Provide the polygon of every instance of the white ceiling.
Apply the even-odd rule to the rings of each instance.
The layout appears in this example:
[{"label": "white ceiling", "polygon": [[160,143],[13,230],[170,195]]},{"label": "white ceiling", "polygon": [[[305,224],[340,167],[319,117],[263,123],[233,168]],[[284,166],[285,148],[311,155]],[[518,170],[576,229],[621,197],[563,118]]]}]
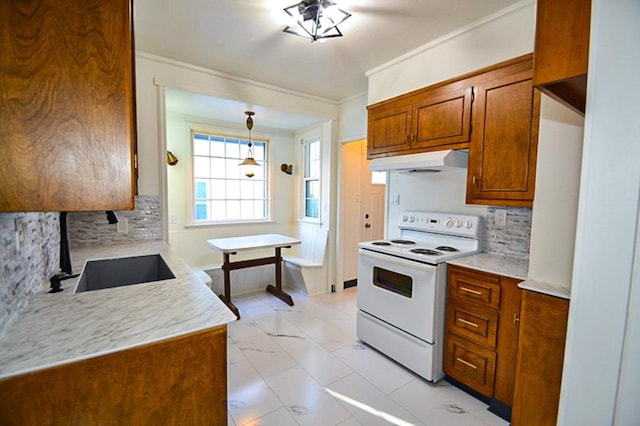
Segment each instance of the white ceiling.
[{"label": "white ceiling", "polygon": [[344,36],[321,43],[283,33],[287,16],[282,9],[297,2],[296,0],[134,0],[136,49],[142,51],[302,93],[313,95],[336,102],[367,91],[366,72],[418,47],[520,1],[516,0],[337,0],[337,5],[353,15],[339,27]]}]

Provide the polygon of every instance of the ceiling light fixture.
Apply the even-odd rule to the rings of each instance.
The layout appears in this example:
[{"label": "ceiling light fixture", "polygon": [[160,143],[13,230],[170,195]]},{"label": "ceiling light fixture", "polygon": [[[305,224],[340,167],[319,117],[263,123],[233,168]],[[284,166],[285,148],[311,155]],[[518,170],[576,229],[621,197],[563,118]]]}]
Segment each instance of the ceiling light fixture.
[{"label": "ceiling light fixture", "polygon": [[249,131],[249,136],[247,157],[238,165],[241,166],[245,169],[245,176],[250,178],[254,176],[256,168],[261,166],[254,160],[253,154],[251,136],[251,131],[253,127],[253,120],[252,116],[256,113],[252,111],[244,111],[247,116],[246,122],[246,126]]},{"label": "ceiling light fixture", "polygon": [[351,14],[337,7],[333,1],[329,0],[304,0],[283,9],[293,20],[293,23],[284,28],[283,32],[311,39],[313,42],[320,39],[344,36],[337,26],[351,16]]}]

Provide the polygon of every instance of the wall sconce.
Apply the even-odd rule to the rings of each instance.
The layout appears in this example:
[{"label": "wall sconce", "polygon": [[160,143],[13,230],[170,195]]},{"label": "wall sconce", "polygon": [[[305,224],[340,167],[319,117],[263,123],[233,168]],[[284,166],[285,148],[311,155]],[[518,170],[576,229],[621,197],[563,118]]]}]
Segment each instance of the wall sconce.
[{"label": "wall sconce", "polygon": [[170,151],[167,151],[167,161],[168,165],[173,166],[175,166],[178,162],[179,161],[177,157]]},{"label": "wall sconce", "polygon": [[287,165],[288,164],[285,163],[281,164],[280,168],[282,172],[287,174],[290,175],[292,174],[292,168],[293,166],[291,164]]}]

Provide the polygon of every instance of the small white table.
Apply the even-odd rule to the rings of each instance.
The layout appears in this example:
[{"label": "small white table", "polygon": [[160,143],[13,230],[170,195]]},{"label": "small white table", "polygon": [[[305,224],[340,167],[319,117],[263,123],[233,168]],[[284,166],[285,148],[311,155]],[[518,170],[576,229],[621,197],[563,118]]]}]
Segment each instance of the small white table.
[{"label": "small white table", "polygon": [[[224,260],[222,266],[224,277],[224,295],[219,295],[220,299],[227,305],[238,318],[240,318],[239,311],[231,301],[231,287],[230,272],[233,270],[264,265],[271,264],[275,264],[275,285],[268,285],[266,290],[286,303],[290,306],[294,305],[293,298],[282,290],[282,262],[281,249],[290,247],[301,243],[299,239],[292,238],[284,235],[276,234],[259,234],[246,236],[211,239],[207,240],[207,245],[215,249],[222,251]],[[264,249],[267,248],[275,248],[275,256],[255,259],[231,262],[229,257],[236,254],[240,251],[255,249]]]}]

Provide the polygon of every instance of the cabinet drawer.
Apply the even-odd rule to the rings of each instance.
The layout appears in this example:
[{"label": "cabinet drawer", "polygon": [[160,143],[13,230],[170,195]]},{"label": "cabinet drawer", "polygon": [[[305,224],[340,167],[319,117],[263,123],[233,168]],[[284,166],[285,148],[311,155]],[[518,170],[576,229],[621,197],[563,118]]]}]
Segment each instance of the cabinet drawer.
[{"label": "cabinet drawer", "polygon": [[496,348],[498,319],[497,313],[471,305],[459,302],[454,299],[449,298],[447,302],[446,318],[447,324],[447,330],[481,345],[494,349]]},{"label": "cabinet drawer", "polygon": [[449,332],[446,337],[446,356],[444,362],[444,370],[446,374],[474,389],[486,396],[493,395],[494,380],[495,376],[496,356],[495,352],[472,343]]},{"label": "cabinet drawer", "polygon": [[471,274],[461,273],[452,268],[448,285],[448,295],[462,301],[470,302],[497,311],[499,308],[501,288],[498,277],[486,275],[488,276],[478,274],[477,276]]}]

